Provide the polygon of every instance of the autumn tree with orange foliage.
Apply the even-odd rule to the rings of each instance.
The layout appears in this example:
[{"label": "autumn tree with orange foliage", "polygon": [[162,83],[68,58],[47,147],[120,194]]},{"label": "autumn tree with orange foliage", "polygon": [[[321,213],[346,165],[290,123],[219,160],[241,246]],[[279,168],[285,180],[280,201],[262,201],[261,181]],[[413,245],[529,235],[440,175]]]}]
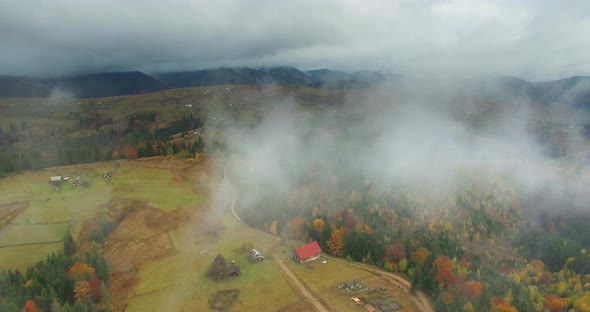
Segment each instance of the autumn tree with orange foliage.
[{"label": "autumn tree with orange foliage", "polygon": [[567,300],[556,295],[550,295],[546,297],[545,307],[551,312],[558,312],[563,311],[564,308],[567,304]]},{"label": "autumn tree with orange foliage", "polygon": [[483,287],[480,282],[472,281],[468,281],[463,284],[461,289],[463,294],[467,299],[469,301],[470,301],[478,297],[481,293],[483,289]]},{"label": "autumn tree with orange foliage", "polygon": [[34,301],[30,300],[28,301],[27,301],[25,305],[21,311],[24,312],[40,312],[40,311],[37,307]]},{"label": "autumn tree with orange foliage", "polygon": [[135,147],[131,146],[124,146],[122,150],[123,150],[123,152],[129,160],[130,159],[137,159],[138,157],[137,149]]},{"label": "autumn tree with orange foliage", "polygon": [[494,298],[491,312],[518,312],[517,308],[508,303],[508,302],[501,298]]},{"label": "autumn tree with orange foliage", "polygon": [[323,229],[324,225],[324,221],[321,219],[318,218],[313,220],[313,226],[314,230],[318,233],[321,233]]},{"label": "autumn tree with orange foliage", "polygon": [[79,300],[83,301],[87,300],[90,293],[90,286],[88,281],[86,280],[79,280],[75,282],[74,287],[74,297]]},{"label": "autumn tree with orange foliage", "polygon": [[440,256],[436,258],[434,263],[438,270],[437,273],[436,278],[438,282],[441,286],[450,285],[454,283],[456,278],[453,272],[453,261],[446,256]]},{"label": "autumn tree with orange foliage", "polygon": [[76,262],[70,269],[68,272],[68,277],[72,280],[76,281],[83,280],[88,280],[92,279],[94,275],[95,269],[89,266],[88,264],[80,262]]},{"label": "autumn tree with orange foliage", "polygon": [[330,240],[327,243],[328,249],[329,247],[329,252],[333,255],[340,257],[342,256],[342,250],[344,245],[343,242],[345,228],[342,227],[338,229],[334,227],[331,236]]},{"label": "autumn tree with orange foliage", "polygon": [[426,249],[422,248],[420,248],[412,253],[411,258],[413,262],[420,266],[425,264],[428,253],[427,253]]}]

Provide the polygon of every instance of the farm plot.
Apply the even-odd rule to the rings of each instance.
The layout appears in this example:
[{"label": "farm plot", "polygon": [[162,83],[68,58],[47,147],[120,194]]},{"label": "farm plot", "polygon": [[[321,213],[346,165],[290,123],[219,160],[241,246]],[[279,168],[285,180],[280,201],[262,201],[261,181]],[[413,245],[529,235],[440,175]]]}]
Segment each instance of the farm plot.
[{"label": "farm plot", "polygon": [[0,248],[8,248],[11,246],[19,245],[36,244],[51,243],[60,242],[69,228],[69,222],[59,222],[61,223],[45,224],[9,224],[0,230]]},{"label": "farm plot", "polygon": [[63,244],[61,241],[56,243],[39,245],[27,245],[5,248],[0,248],[0,270],[9,269],[15,270],[16,268],[22,272],[25,272],[28,267],[35,264],[37,262],[46,258],[46,256],[53,252],[57,252],[63,250]]},{"label": "farm plot", "polygon": [[202,200],[202,196],[198,193],[193,191],[190,184],[174,180],[173,175],[169,170],[157,168],[147,168],[139,166],[136,164],[125,163],[120,169],[113,172],[114,177],[112,185],[114,195],[121,198],[145,201],[151,206],[166,211],[170,211],[182,207],[188,207],[196,205]]}]

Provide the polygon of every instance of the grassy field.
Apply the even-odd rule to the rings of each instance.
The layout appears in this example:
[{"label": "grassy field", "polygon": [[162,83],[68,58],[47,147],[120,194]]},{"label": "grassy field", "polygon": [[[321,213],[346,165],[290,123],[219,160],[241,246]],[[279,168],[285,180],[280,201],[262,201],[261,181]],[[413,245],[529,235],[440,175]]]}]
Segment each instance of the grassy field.
[{"label": "grassy field", "polygon": [[[91,187],[74,187],[69,184],[64,184],[59,188],[47,184],[50,175],[60,174],[64,176],[72,176],[80,166],[52,168],[42,171],[28,173],[15,177],[23,182],[18,184],[31,191],[27,193],[22,193],[11,200],[29,200],[31,205],[11,222],[16,223],[33,223],[73,221],[72,235],[76,238],[84,221],[94,216],[99,209],[107,204],[112,198],[111,186],[105,181],[101,180],[96,172],[82,178],[92,182]],[[0,190],[9,194],[14,194],[11,189],[15,183],[8,178],[0,182]],[[109,164],[102,163],[85,166],[85,168],[99,169],[108,168]]]},{"label": "grassy field", "polygon": [[[34,224],[35,225],[21,224],[9,224],[2,229],[0,237],[0,247],[15,244],[22,244],[42,242],[61,241],[68,228],[68,223],[60,223],[58,224],[44,224],[40,225]],[[26,236],[22,234],[26,232]]]},{"label": "grassy field", "polygon": [[[328,263],[324,264],[321,263],[322,259],[319,261],[314,261],[306,264],[302,264],[292,261],[288,261],[287,263],[290,269],[312,290],[317,293],[321,293],[333,289],[338,285],[344,282],[355,279],[371,276],[372,274],[363,270],[341,263],[328,260]],[[317,276],[321,276],[321,278],[317,278]]]},{"label": "grassy field", "polygon": [[[177,229],[173,233],[182,251],[174,256],[150,263],[140,268],[138,284],[130,291],[128,311],[143,311],[156,304],[165,304],[169,310],[192,311],[209,311],[209,300],[220,290],[236,288],[240,290],[237,300],[229,311],[275,311],[295,304],[301,300],[300,296],[291,286],[289,282],[282,274],[280,268],[269,259],[257,264],[251,264],[246,255],[238,251],[243,243],[253,243],[255,248],[270,257],[270,249],[278,242],[269,235],[237,223],[229,213],[222,213],[218,215],[227,228],[217,237],[195,238],[194,229],[198,224],[187,225]],[[241,276],[236,279],[217,282],[205,277],[216,254],[222,254],[228,262],[234,259],[241,270]]]},{"label": "grassy field", "polygon": [[112,189],[115,197],[144,201],[148,202],[149,205],[166,211],[170,211],[177,208],[194,206],[199,203],[202,199],[201,195],[192,191],[191,185],[185,182],[173,180],[173,173],[166,169],[150,168],[146,168],[132,163],[112,172],[116,177],[112,182]]},{"label": "grassy field", "polygon": [[60,242],[58,243],[30,246],[31,245],[5,248],[0,248],[0,270],[9,269],[13,270],[17,269],[23,272],[31,265],[40,260],[44,260],[51,252],[57,252],[63,250],[63,244]]},{"label": "grassy field", "polygon": [[[7,225],[0,229],[0,246],[15,244],[44,242],[62,239],[68,225],[66,223],[57,225],[32,225],[36,223],[59,222],[72,222],[71,234],[76,238],[80,232],[84,222],[91,219],[100,211],[104,211],[109,203],[121,199],[129,199],[143,201],[165,211],[181,207],[192,207],[202,201],[202,197],[189,183],[173,179],[173,168],[186,168],[187,162],[180,160],[155,159],[135,162],[122,162],[117,166],[112,162],[51,168],[34,172],[28,172],[0,180],[0,205],[20,201],[28,201],[28,207]],[[35,245],[0,248],[0,268],[23,268],[45,258],[48,253],[61,249],[61,243],[53,245]],[[79,176],[83,179],[91,182],[90,187],[74,187],[67,182],[59,188],[48,184],[49,177],[54,175],[68,176],[73,179]],[[103,171],[112,171],[113,179],[102,179]]]}]

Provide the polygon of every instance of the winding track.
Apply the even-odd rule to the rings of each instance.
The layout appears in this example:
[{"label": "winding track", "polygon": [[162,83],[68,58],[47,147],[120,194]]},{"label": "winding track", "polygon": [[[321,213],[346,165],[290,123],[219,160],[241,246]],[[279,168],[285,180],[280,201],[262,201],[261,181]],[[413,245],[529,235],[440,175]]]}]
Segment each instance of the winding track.
[{"label": "winding track", "polygon": [[[323,306],[323,304],[315,298],[312,294],[301,282],[289,268],[285,265],[280,257],[273,253],[273,258],[286,275],[290,278],[293,283],[297,288],[311,303],[317,311],[322,312],[330,312],[327,308]],[[235,210],[236,195],[232,185],[228,182],[227,177],[227,170],[228,162],[224,167],[224,183],[228,186],[230,190],[232,195],[230,207],[232,213],[238,222],[246,224],[239,218]]]}]

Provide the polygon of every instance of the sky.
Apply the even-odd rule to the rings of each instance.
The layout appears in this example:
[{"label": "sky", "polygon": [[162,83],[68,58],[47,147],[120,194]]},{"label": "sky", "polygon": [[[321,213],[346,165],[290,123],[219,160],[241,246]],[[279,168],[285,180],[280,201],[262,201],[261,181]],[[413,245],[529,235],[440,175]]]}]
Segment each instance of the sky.
[{"label": "sky", "polygon": [[590,75],[590,60],[587,56],[590,46],[590,0],[557,1],[541,0],[440,0],[368,0],[358,1],[344,0],[256,1],[252,0],[182,1],[139,1],[93,0],[83,1],[63,0],[57,1],[23,0],[19,1],[0,1],[0,75],[52,76],[107,71],[138,70],[153,72],[192,70],[225,66],[293,66],[303,69],[330,68],[348,71],[365,69],[387,71],[406,75],[427,76],[465,75],[514,76],[531,80],[551,80],[576,75]]}]

